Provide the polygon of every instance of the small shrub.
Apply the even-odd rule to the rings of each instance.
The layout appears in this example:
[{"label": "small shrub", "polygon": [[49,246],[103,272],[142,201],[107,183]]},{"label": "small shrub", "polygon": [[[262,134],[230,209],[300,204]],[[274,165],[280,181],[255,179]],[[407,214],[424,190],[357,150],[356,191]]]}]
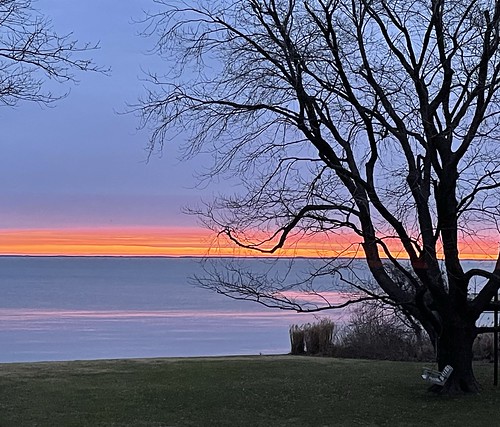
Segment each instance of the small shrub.
[{"label": "small shrub", "polygon": [[391,309],[377,303],[363,303],[353,312],[350,321],[343,330],[338,340],[337,347],[337,355],[343,357],[373,359],[402,360],[435,360],[435,351],[426,336],[422,336],[422,330],[415,329],[415,325],[410,326]]},{"label": "small shrub", "polygon": [[493,354],[494,334],[492,333],[482,334],[477,336],[473,344],[473,354],[474,360],[488,361],[492,361],[494,356]]}]

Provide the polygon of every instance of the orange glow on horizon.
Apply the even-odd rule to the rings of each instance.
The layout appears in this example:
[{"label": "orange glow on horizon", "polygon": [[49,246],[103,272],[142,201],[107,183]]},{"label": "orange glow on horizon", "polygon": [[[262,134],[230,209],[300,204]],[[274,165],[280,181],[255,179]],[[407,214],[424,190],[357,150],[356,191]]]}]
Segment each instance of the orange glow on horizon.
[{"label": "orange glow on horizon", "polygon": [[0,253],[6,255],[54,255],[113,256],[198,256],[203,254],[207,247],[206,242],[209,236],[204,230],[192,229],[141,229],[60,229],[18,230],[0,230]]},{"label": "orange glow on horizon", "polygon": [[[215,239],[213,233],[205,229],[191,228],[126,228],[122,229],[74,229],[0,230],[0,255],[69,256],[172,256],[176,257],[185,256],[266,256],[254,251],[235,247],[232,243]],[[325,249],[320,239],[302,241],[291,245],[270,256],[293,256],[318,257],[318,250]]]},{"label": "orange glow on horizon", "polygon": [[[196,228],[103,228],[101,229],[36,229],[0,230],[0,255],[79,256],[171,256],[175,257],[186,256],[200,257],[205,256],[265,256],[267,255],[255,251],[239,248],[224,239],[216,239],[213,233],[204,229]],[[285,247],[277,252],[266,256],[333,257],[338,256],[349,257],[364,257],[363,253],[357,244],[351,244],[355,240],[347,236],[336,236],[334,240],[318,235],[301,239],[291,239]],[[461,245],[460,251],[462,259],[492,260],[497,258],[498,241],[493,238],[477,242],[466,242]],[[392,250],[397,254],[397,247],[393,246]]]}]

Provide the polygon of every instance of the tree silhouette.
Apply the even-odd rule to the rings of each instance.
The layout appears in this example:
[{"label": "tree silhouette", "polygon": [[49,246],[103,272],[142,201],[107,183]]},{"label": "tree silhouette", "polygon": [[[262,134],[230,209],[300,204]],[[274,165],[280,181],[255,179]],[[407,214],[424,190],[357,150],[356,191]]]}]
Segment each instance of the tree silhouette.
[{"label": "tree silhouette", "polygon": [[[221,197],[199,212],[207,225],[239,246],[263,253],[276,254],[292,238],[320,233],[333,241],[347,241],[346,250],[358,244],[377,289],[371,289],[364,278],[339,276],[366,294],[361,298],[380,298],[399,306],[420,322],[436,345],[440,369],[449,363],[455,370],[441,392],[478,392],[478,385],[472,369],[472,344],[479,331],[476,322],[500,287],[500,259],[491,270],[465,267],[459,251],[470,240],[498,239],[500,162],[499,143],[500,2],[476,0],[352,0],[255,0],[200,2],[195,8],[185,3],[159,0],[159,11],[148,15],[146,32],[157,39],[158,54],[167,57],[170,68],[164,75],[150,75],[152,85],[140,105],[144,125],[152,126],[151,148],[162,144],[176,132],[187,135],[189,151],[211,150],[215,160],[210,176],[227,174],[239,177],[245,190],[235,195]],[[202,285],[230,296],[301,311],[325,310],[354,302],[358,296],[338,304],[324,297],[311,306],[289,296],[290,283],[277,283],[258,274],[229,268],[199,279]],[[340,251],[313,275],[342,274],[337,263],[347,264]],[[308,280],[305,289],[321,297],[324,293]],[[470,292],[474,284],[483,280],[477,294]]]},{"label": "tree silhouette", "polygon": [[32,101],[44,104],[49,104],[61,98],[65,94],[57,94],[45,88],[48,79],[60,82],[75,81],[73,71],[106,71],[94,65],[91,59],[82,58],[81,54],[99,47],[95,44],[80,44],[72,38],[72,34],[62,35],[57,34],[52,27],[50,19],[38,12],[33,6],[31,0],[0,0],[0,105],[14,106],[20,101]]}]

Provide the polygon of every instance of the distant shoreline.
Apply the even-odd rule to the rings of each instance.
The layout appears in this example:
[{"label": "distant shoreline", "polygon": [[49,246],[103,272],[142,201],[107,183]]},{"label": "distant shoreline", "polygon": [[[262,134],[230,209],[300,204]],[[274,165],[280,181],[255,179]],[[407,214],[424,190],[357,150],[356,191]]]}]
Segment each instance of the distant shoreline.
[{"label": "distant shoreline", "polygon": [[[216,255],[178,255],[97,255],[85,254],[77,255],[71,254],[67,255],[63,254],[58,255],[50,254],[0,254],[0,258],[101,258],[108,259],[112,258],[135,259],[190,259],[194,260],[223,259],[235,259],[242,260],[246,259],[263,260],[313,260],[332,259],[336,257],[308,256],[238,256]],[[495,262],[494,259],[464,258],[460,261],[473,262]],[[337,257],[338,260],[352,260],[352,257]],[[355,260],[366,261],[366,257],[354,257]]]},{"label": "distant shoreline", "polygon": [[[247,259],[260,259],[264,260],[291,259],[310,259],[319,260],[324,259],[327,257],[297,256],[296,257],[290,256],[225,256],[209,255],[205,256],[183,255],[106,255],[84,255],[86,254],[78,255],[51,255],[37,254],[33,255],[23,254],[0,254],[0,258],[11,258],[15,257],[24,258],[130,258],[165,259]],[[345,257],[339,257],[338,260],[350,260],[353,258]],[[367,258],[356,257],[355,259],[364,260]]]}]

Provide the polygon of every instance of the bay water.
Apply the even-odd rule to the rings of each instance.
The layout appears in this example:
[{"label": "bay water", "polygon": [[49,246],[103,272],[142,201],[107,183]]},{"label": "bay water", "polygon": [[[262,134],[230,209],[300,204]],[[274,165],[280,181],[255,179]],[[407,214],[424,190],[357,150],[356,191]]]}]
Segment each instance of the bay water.
[{"label": "bay water", "polygon": [[[308,323],[318,319],[315,315],[268,308],[254,302],[235,300],[192,284],[192,276],[204,274],[201,259],[191,258],[76,257],[32,257],[0,256],[0,363],[11,362],[129,358],[273,354],[289,353],[290,347],[288,330],[290,325]],[[285,278],[293,282],[305,272],[318,266],[321,261],[312,259],[296,259],[292,266],[287,259],[264,260],[248,258],[237,260],[237,268],[260,272],[273,270],[277,281]],[[332,291],[332,299],[340,286],[331,276],[319,277],[314,286]],[[349,317],[347,311],[322,311],[339,326]],[[357,279],[368,273],[364,260],[354,260]],[[493,262],[466,262],[466,268],[483,267],[491,269]],[[491,324],[491,313],[480,318],[481,324]],[[472,293],[476,292],[483,286],[479,281]]]},{"label": "bay water", "polygon": [[[0,258],[0,362],[14,362],[116,358],[169,357],[288,353],[290,348],[288,330],[290,325],[314,321],[313,315],[266,308],[258,303],[234,300],[191,284],[189,278],[202,272],[202,266],[199,259],[185,258],[73,257],[28,257],[6,256]],[[247,267],[257,267],[259,260],[248,259],[240,261]],[[288,269],[286,260],[279,260],[276,268]],[[297,268],[309,261],[299,260]],[[333,317],[343,316],[334,312]]]}]

